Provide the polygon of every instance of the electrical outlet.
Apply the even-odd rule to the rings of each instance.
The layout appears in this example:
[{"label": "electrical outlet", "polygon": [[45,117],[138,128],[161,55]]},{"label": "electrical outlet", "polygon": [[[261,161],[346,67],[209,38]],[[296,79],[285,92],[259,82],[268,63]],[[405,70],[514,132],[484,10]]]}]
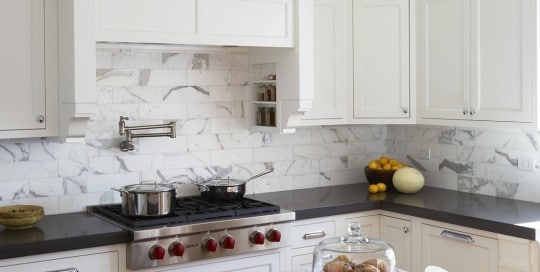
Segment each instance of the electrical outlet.
[{"label": "electrical outlet", "polygon": [[518,168],[519,170],[530,171],[535,171],[536,165],[536,160],[532,158],[518,158]]},{"label": "electrical outlet", "polygon": [[430,160],[430,149],[428,148],[422,148],[422,147],[417,150],[417,158],[420,159],[426,160]]}]

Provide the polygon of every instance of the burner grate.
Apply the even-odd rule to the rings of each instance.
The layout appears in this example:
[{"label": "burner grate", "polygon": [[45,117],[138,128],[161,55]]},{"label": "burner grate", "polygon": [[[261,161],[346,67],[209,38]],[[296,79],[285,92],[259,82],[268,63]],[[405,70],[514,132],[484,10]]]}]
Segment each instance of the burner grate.
[{"label": "burner grate", "polygon": [[246,198],[228,202],[210,201],[204,199],[200,196],[193,196],[189,197],[176,198],[174,214],[158,217],[136,217],[124,216],[122,213],[121,204],[108,204],[93,207],[93,211],[117,222],[135,229],[160,226],[170,226],[188,223],[193,223],[205,221],[214,221],[233,218],[263,215],[266,214],[279,213],[281,207],[271,204]]}]

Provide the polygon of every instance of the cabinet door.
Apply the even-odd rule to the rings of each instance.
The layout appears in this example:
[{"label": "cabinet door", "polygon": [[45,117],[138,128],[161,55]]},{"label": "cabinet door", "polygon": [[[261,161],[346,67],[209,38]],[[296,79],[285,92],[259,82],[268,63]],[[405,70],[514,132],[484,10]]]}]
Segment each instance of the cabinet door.
[{"label": "cabinet door", "polygon": [[[0,130],[45,129],[45,106],[46,102],[45,73],[45,1],[23,0],[5,0],[0,2],[0,31],[5,40],[0,45],[0,78],[2,85],[0,92]],[[41,115],[44,119],[39,122]]]},{"label": "cabinet door", "polygon": [[103,253],[92,254],[72,257],[59,258],[51,260],[32,262],[21,264],[6,266],[0,266],[0,271],[5,272],[36,271],[68,271],[91,272],[101,271],[118,272],[120,267],[119,258],[119,252],[105,252]]},{"label": "cabinet door", "polygon": [[421,224],[421,238],[422,242],[421,249],[421,266],[424,268],[429,265],[435,265],[450,271],[464,271],[487,272],[497,271],[497,240],[481,236],[424,224]]},{"label": "cabinet door", "polygon": [[411,221],[387,216],[380,215],[380,239],[390,244],[394,249],[396,256],[396,263],[399,268],[408,271],[412,271],[412,237],[411,232],[412,226]]},{"label": "cabinet door", "polygon": [[341,229],[338,229],[337,233],[340,235],[347,234],[348,232],[348,224],[355,222],[359,224],[361,228],[360,234],[370,237],[379,237],[379,215],[371,215],[373,216],[350,217],[345,219],[345,224],[342,225]]},{"label": "cabinet door", "polygon": [[354,67],[354,77],[353,110],[354,118],[410,118],[410,107],[409,97],[410,93],[409,82],[409,6],[407,0],[354,0],[353,5]]},{"label": "cabinet door", "polygon": [[198,31],[196,17],[197,0],[97,0],[95,3],[95,17],[96,41],[125,42],[158,43],[179,43],[195,36]]},{"label": "cabinet door", "polygon": [[204,39],[211,44],[221,43],[227,45],[284,46],[293,46],[293,25],[292,16],[294,9],[294,0],[198,0],[199,6],[199,16],[200,32],[204,34]]},{"label": "cabinet door", "polygon": [[221,261],[191,266],[187,266],[183,268],[169,269],[165,268],[158,271],[163,272],[206,272],[210,271],[215,272],[279,272],[280,270],[279,262],[280,258],[279,253],[273,253],[271,254],[262,255],[258,256],[239,258],[225,261]]},{"label": "cabinet door", "polygon": [[348,0],[314,0],[314,7],[314,94],[313,105],[312,109],[303,116],[302,120],[326,120],[323,124],[327,125],[342,122],[346,110],[345,103],[346,93],[352,89],[350,82],[351,78],[348,73],[353,70],[349,68],[351,63],[350,58],[352,54],[352,41],[350,33],[352,33],[352,1]]},{"label": "cabinet door", "polygon": [[468,109],[470,104],[470,0],[419,0],[418,30],[419,78],[419,117],[424,118],[451,119],[469,119],[468,110],[464,115],[464,109]]},{"label": "cabinet door", "polygon": [[475,120],[531,122],[532,89],[534,85],[532,81],[535,77],[532,73],[535,67],[534,54],[535,44],[533,40],[535,36],[534,12],[535,8],[531,0],[472,0],[472,28],[472,54],[471,67],[473,67],[471,109],[475,112],[471,116]]}]

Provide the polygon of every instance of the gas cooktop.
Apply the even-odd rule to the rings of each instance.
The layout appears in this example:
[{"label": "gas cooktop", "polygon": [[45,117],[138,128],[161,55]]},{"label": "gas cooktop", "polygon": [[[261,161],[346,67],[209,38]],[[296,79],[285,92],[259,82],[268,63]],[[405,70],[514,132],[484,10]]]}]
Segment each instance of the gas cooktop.
[{"label": "gas cooktop", "polygon": [[179,225],[187,223],[194,223],[255,216],[279,213],[281,207],[268,203],[254,200],[247,198],[243,198],[226,202],[215,201],[211,201],[204,199],[200,196],[185,197],[177,198],[174,205],[174,212],[169,215],[157,217],[140,217],[126,216],[122,214],[122,208],[121,204],[109,204],[94,206],[90,206],[90,211],[132,229],[139,229],[153,227],[170,226]]}]

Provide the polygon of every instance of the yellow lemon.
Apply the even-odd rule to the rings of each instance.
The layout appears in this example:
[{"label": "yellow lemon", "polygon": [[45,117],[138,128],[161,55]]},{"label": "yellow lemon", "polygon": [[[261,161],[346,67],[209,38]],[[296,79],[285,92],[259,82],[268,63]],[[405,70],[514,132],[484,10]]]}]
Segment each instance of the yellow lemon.
[{"label": "yellow lemon", "polygon": [[394,165],[398,164],[398,161],[397,160],[392,158],[393,159],[389,159],[388,163],[393,166]]},{"label": "yellow lemon", "polygon": [[368,165],[368,168],[371,169],[377,169],[379,167],[378,162],[374,161],[370,161]]},{"label": "yellow lemon", "polygon": [[376,184],[378,188],[379,193],[380,192],[385,192],[387,188],[386,184],[384,183],[378,183]]},{"label": "yellow lemon", "polygon": [[379,163],[382,165],[386,165],[388,162],[388,158],[384,156],[381,156],[379,159]]},{"label": "yellow lemon", "polygon": [[375,184],[370,184],[372,185],[369,185],[368,189],[370,193],[377,193],[379,191],[379,187]]},{"label": "yellow lemon", "polygon": [[391,170],[392,166],[393,165],[387,164],[386,164],[381,168],[384,170]]},{"label": "yellow lemon", "polygon": [[391,170],[396,170],[400,168],[400,165],[392,165]]}]

